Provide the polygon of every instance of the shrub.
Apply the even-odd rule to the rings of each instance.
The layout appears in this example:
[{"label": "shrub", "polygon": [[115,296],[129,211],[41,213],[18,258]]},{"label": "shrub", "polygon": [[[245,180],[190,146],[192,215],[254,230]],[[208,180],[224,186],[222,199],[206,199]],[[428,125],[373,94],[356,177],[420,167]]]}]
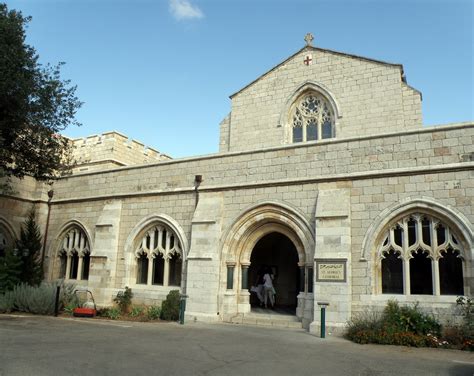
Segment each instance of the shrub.
[{"label": "shrub", "polygon": [[54,284],[55,290],[58,285],[60,286],[60,299],[59,310],[67,309],[65,307],[71,307],[76,308],[79,304],[77,296],[74,292],[76,288],[75,284],[64,283],[64,280],[59,280]]},{"label": "shrub", "polygon": [[348,323],[346,335],[347,338],[353,340],[358,343],[367,343],[372,342],[368,339],[374,336],[373,332],[381,328],[381,317],[379,313],[375,311],[365,311],[354,316]]},{"label": "shrub", "polygon": [[101,317],[108,317],[108,315],[109,307],[102,307],[97,309],[96,316]]},{"label": "shrub", "polygon": [[149,320],[157,320],[160,318],[161,314],[161,307],[157,306],[150,306],[147,308],[146,315]]},{"label": "shrub", "polygon": [[426,346],[431,346],[436,347],[443,346],[447,346],[448,342],[439,339],[441,327],[439,323],[432,317],[420,311],[417,304],[411,307],[400,307],[396,301],[389,301],[381,314],[368,311],[356,316],[348,324],[346,333],[346,337],[354,342],[362,344],[370,343],[387,344],[419,347]]},{"label": "shrub", "polygon": [[103,308],[98,310],[97,315],[98,316],[108,318],[114,320],[118,319],[119,318],[121,314],[120,310],[116,307],[105,307]]},{"label": "shrub", "polygon": [[0,313],[7,313],[11,312],[14,308],[14,294],[10,291],[8,291],[3,294],[0,294]]},{"label": "shrub", "polygon": [[391,339],[390,344],[404,346],[422,347],[426,346],[426,340],[425,336],[410,332],[396,332],[391,335]]},{"label": "shrub", "polygon": [[474,298],[465,297],[463,296],[459,296],[456,301],[457,306],[460,310],[462,315],[465,329],[469,330],[470,332],[474,332]]},{"label": "shrub", "polygon": [[407,332],[422,335],[427,335],[428,333],[439,336],[441,330],[441,326],[433,317],[423,313],[419,310],[417,302],[414,306],[408,307],[409,306],[400,307],[397,301],[392,300],[387,303],[383,313],[382,320],[385,329],[394,333],[401,332]]},{"label": "shrub", "polygon": [[132,290],[128,287],[126,286],[124,291],[119,291],[114,299],[114,301],[119,307],[121,312],[123,313],[127,313],[131,304],[131,300],[133,296]]},{"label": "shrub", "polygon": [[26,284],[22,284],[15,286],[12,292],[14,301],[14,308],[19,311],[24,312],[28,312],[36,314],[45,314],[50,315],[54,313],[55,302],[56,286],[55,284],[47,283],[43,283],[36,287],[30,286]]},{"label": "shrub", "polygon": [[161,312],[161,319],[169,321],[175,321],[179,319],[180,294],[179,290],[173,290],[169,292],[166,298],[162,303]]},{"label": "shrub", "polygon": [[7,248],[4,255],[0,259],[0,293],[2,293],[13,290],[13,288],[21,282],[21,274],[22,262],[21,258],[18,254],[18,252],[10,248]]},{"label": "shrub", "polygon": [[144,307],[140,306],[133,306],[131,309],[130,314],[128,314],[132,317],[138,317],[142,315],[143,315],[144,311]]}]

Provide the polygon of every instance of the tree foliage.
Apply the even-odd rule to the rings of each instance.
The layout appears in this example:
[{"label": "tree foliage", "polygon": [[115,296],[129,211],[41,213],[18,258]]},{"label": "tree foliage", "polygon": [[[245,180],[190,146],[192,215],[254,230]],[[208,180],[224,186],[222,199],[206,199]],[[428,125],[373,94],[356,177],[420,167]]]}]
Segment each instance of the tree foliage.
[{"label": "tree foliage", "polygon": [[14,286],[18,285],[21,281],[20,277],[21,271],[22,261],[17,251],[10,248],[7,248],[4,255],[0,259],[0,294],[9,291],[13,290]]},{"label": "tree foliage", "polygon": [[31,210],[24,224],[21,229],[20,236],[16,243],[16,248],[22,260],[20,279],[21,281],[30,285],[36,286],[40,284],[43,278],[43,273],[41,263],[41,251],[42,247],[41,240],[42,239],[38,225],[36,223],[34,210]]},{"label": "tree foliage", "polygon": [[8,177],[14,176],[21,178],[25,175],[30,175],[39,180],[51,180],[70,170],[72,162],[69,140],[58,133],[70,125],[80,125],[75,119],[76,112],[82,104],[75,95],[76,86],[71,86],[69,80],[61,80],[60,75],[61,63],[55,66],[40,64],[36,50],[25,42],[25,30],[32,17],[24,17],[21,12],[8,9],[6,4],[0,3],[0,167]]},{"label": "tree foliage", "polygon": [[27,219],[21,229],[20,238],[15,241],[15,248],[10,248],[6,249],[5,254],[0,257],[0,293],[11,290],[20,283],[25,283],[32,286],[36,286],[40,284],[43,278],[43,272],[41,264],[41,252],[42,246],[40,230],[36,223],[34,210],[32,209],[29,214]]}]

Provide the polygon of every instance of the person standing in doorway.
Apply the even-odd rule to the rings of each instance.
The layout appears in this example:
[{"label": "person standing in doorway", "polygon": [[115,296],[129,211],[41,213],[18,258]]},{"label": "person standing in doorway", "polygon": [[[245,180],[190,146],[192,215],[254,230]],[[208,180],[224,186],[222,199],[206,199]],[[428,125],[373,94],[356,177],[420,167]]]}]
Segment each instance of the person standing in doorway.
[{"label": "person standing in doorway", "polygon": [[266,267],[262,266],[258,269],[257,275],[256,286],[256,293],[259,300],[260,306],[263,306],[264,300],[263,293],[264,295],[264,282],[263,278],[266,270]]},{"label": "person standing in doorway", "polygon": [[267,307],[267,302],[269,299],[272,309],[274,306],[274,302],[275,304],[274,298],[273,277],[271,270],[268,266],[263,277],[264,287],[264,304],[266,309]]}]

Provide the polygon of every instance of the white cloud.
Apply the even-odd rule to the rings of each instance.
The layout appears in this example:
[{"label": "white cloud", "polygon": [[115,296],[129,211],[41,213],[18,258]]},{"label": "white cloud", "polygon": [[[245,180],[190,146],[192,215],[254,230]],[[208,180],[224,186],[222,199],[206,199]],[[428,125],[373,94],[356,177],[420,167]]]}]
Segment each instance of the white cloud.
[{"label": "white cloud", "polygon": [[177,20],[190,19],[196,18],[199,19],[204,17],[203,13],[197,6],[193,5],[187,0],[169,0],[169,8],[171,13]]}]

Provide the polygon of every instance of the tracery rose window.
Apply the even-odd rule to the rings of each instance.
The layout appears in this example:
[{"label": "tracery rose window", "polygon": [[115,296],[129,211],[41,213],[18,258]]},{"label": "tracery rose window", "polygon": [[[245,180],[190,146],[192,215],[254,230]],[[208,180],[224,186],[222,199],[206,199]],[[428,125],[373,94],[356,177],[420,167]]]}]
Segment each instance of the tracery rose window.
[{"label": "tracery rose window", "polygon": [[292,139],[294,143],[324,139],[330,138],[334,137],[334,116],[329,103],[322,95],[314,92],[310,92],[305,94],[296,101],[291,110],[290,115],[290,122],[292,130]]}]

